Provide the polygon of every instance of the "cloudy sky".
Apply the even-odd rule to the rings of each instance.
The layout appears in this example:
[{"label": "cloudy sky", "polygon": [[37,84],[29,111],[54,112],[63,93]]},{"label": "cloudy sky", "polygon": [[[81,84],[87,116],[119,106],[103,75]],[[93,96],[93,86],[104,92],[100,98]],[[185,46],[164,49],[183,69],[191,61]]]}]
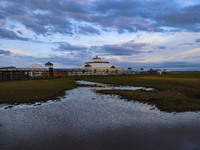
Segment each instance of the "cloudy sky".
[{"label": "cloudy sky", "polygon": [[25,67],[34,63],[43,64],[48,61],[54,62],[56,68],[72,68],[78,66],[91,59],[97,55],[111,62],[111,63],[124,68],[132,67],[134,71],[142,67],[146,69],[153,68],[160,68],[170,70],[200,70],[200,1],[198,0],[101,0],[0,0],[0,67],[7,66]]}]

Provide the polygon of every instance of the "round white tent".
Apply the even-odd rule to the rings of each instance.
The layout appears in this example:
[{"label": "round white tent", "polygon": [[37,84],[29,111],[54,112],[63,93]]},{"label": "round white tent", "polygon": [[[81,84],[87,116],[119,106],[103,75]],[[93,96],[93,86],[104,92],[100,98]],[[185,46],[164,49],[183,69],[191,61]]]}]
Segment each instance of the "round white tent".
[{"label": "round white tent", "polygon": [[107,61],[102,60],[102,59],[97,56],[92,60],[85,63],[85,64],[74,69],[75,73],[75,74],[80,75],[114,75],[121,74],[125,71],[121,68],[111,64]]},{"label": "round white tent", "polygon": [[39,69],[43,69],[44,67],[38,64],[33,64],[27,67],[28,68],[32,68]]}]

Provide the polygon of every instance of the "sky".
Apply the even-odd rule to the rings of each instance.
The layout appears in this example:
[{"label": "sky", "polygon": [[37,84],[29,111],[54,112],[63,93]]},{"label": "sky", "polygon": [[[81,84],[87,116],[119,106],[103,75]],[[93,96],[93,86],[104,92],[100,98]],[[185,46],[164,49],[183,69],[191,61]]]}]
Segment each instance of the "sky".
[{"label": "sky", "polygon": [[156,68],[171,70],[200,70],[200,0],[169,0],[165,1],[157,0],[0,0],[0,67],[13,66],[22,68],[34,64],[38,64],[42,65],[49,61],[53,63],[55,68],[74,68],[83,64],[97,55],[103,59],[108,61],[112,64],[126,69],[130,67],[134,70]]}]

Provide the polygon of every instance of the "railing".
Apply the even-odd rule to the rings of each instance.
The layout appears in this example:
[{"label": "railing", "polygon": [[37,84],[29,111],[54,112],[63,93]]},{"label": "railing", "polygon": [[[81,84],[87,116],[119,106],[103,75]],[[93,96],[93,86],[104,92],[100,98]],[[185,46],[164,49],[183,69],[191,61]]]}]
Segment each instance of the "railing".
[{"label": "railing", "polygon": [[40,69],[36,68],[8,68],[6,69],[0,69],[0,71],[48,71],[48,69],[44,68],[38,68]]}]

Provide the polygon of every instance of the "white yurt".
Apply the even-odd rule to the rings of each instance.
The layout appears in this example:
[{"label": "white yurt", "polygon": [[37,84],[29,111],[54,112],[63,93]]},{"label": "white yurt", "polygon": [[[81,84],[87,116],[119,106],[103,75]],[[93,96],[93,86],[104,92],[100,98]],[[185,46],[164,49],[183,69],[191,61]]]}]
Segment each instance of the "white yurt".
[{"label": "white yurt", "polygon": [[29,76],[33,77],[38,76],[43,76],[41,75],[47,71],[47,69],[46,69],[42,66],[38,64],[33,64],[27,67],[27,68],[29,72]]},{"label": "white yurt", "polygon": [[96,57],[91,60],[92,61],[85,62],[85,64],[74,69],[74,74],[77,75],[116,75],[121,74],[125,71],[121,68],[111,64],[107,61],[102,60],[102,59],[97,56]]},{"label": "white yurt", "polygon": [[33,64],[27,67],[28,68],[36,68],[37,69],[44,68],[44,67],[38,64]]}]

